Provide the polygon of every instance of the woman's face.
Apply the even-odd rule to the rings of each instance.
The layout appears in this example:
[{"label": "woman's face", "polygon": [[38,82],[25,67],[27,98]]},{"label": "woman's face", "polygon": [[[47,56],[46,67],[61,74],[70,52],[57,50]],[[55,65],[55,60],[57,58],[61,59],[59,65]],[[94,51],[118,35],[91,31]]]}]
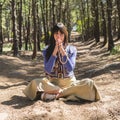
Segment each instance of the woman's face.
[{"label": "woman's face", "polygon": [[62,34],[60,31],[58,31],[54,33],[54,38],[57,43],[63,43],[64,41],[65,36],[63,32]]}]

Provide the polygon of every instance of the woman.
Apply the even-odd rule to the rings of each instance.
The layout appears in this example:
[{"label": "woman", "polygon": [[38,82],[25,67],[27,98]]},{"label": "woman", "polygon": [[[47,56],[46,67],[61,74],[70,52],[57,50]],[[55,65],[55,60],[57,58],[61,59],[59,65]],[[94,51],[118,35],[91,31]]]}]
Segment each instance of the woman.
[{"label": "woman", "polygon": [[76,59],[77,51],[75,47],[68,44],[68,33],[66,28],[63,23],[58,23],[53,27],[50,39],[50,43],[48,47],[47,47],[43,50],[44,62],[44,67],[46,75],[46,77],[42,79],[38,79],[31,81],[25,89],[24,91],[23,89],[24,94],[32,100],[40,99],[45,101],[48,100],[52,100],[61,98],[65,98],[65,100],[75,100],[79,101],[82,100],[95,101],[100,100],[100,96],[97,90],[95,83],[90,79],[84,79],[79,81],[77,80],[76,79],[73,71],[74,71]]}]

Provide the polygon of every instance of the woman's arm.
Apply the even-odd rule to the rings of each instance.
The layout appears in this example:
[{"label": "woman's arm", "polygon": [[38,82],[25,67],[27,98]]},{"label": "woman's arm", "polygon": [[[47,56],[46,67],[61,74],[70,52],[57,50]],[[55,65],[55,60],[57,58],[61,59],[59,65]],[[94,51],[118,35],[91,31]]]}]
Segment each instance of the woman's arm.
[{"label": "woman's arm", "polygon": [[51,55],[48,61],[46,58],[46,48],[43,52],[44,62],[44,68],[47,73],[51,73],[52,70],[54,66],[56,60],[56,56]]},{"label": "woman's arm", "polygon": [[51,73],[51,72],[53,69],[57,56],[58,49],[58,45],[56,43],[56,45],[53,52],[48,61],[46,59],[46,50],[47,50],[46,48],[43,52],[44,60],[44,66],[45,70],[47,73]]},{"label": "woman's arm", "polygon": [[65,63],[65,67],[69,72],[74,70],[76,62],[77,51],[76,47],[72,46],[69,47],[71,48],[69,48],[71,52],[69,56],[69,53],[67,53],[67,57],[65,54],[63,57],[63,61],[68,61]]},{"label": "woman's arm", "polygon": [[[68,51],[65,51],[64,46],[63,48],[63,44],[60,44],[58,47],[58,49],[60,53],[61,54],[63,59],[61,59],[61,61],[64,65],[65,63],[65,68],[70,72],[74,70],[76,61],[77,51],[76,47],[74,46],[68,46]],[[68,52],[68,53],[67,54],[67,52]]]}]

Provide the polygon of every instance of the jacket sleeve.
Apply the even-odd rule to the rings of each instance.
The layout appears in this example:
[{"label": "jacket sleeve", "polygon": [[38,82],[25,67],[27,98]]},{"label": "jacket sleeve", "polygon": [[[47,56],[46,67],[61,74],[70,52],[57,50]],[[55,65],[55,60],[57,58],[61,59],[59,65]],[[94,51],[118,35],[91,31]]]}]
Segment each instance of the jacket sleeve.
[{"label": "jacket sleeve", "polygon": [[74,70],[76,62],[77,51],[76,47],[72,46],[70,46],[67,52],[67,55],[69,56],[65,56],[63,57],[63,61],[64,61],[68,60],[67,61],[65,65],[65,68],[68,69],[66,70],[70,72]]},{"label": "jacket sleeve", "polygon": [[51,71],[52,71],[56,60],[56,56],[52,56],[52,54],[48,61],[47,61],[45,56],[46,54],[46,49],[43,50],[44,64],[44,68],[47,73],[51,73]]}]

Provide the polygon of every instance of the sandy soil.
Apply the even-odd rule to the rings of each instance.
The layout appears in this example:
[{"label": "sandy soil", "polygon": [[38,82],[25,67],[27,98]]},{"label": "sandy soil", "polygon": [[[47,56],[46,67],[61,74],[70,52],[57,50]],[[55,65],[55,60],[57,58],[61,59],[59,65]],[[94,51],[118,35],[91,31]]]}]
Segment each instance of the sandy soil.
[{"label": "sandy soil", "polygon": [[60,100],[57,100],[49,102],[44,102],[39,100],[37,101],[31,101],[25,97],[22,91],[30,81],[36,78],[44,77],[43,64],[43,58],[39,52],[36,60],[31,60],[31,52],[20,52],[20,57],[14,57],[9,53],[0,56],[0,120],[120,120],[120,55],[110,55],[106,48],[100,48],[100,44],[96,45],[92,42],[93,43],[87,43],[77,42],[73,43],[77,48],[78,52],[77,61],[75,71],[76,76],[78,80],[88,77],[93,79],[97,85],[102,97],[101,101],[89,103],[73,102],[64,102]]}]

